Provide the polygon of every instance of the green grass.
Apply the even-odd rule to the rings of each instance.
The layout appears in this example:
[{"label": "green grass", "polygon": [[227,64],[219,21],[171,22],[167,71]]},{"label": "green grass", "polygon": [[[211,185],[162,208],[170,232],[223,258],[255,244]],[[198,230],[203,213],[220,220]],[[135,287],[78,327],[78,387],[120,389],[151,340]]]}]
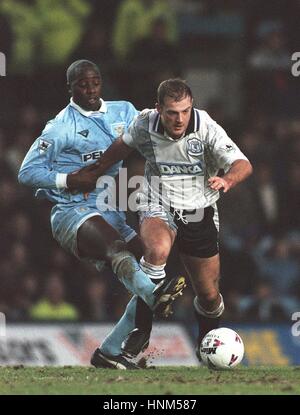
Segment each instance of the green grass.
[{"label": "green grass", "polygon": [[204,395],[212,394],[221,395],[255,395],[262,394],[267,395],[300,394],[300,367],[244,367],[240,366],[234,370],[217,372],[211,371],[206,368],[182,367],[161,367],[144,369],[137,371],[126,371],[103,369],[97,369],[89,367],[0,367],[0,395],[8,395],[12,394],[23,395],[136,395]]}]

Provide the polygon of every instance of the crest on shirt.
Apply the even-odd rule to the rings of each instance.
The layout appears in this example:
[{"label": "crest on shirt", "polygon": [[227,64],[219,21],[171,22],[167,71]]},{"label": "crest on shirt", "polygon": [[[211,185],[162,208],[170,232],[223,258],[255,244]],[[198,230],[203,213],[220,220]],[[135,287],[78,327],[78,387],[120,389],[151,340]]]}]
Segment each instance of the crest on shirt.
[{"label": "crest on shirt", "polygon": [[111,124],[111,131],[114,136],[114,137],[118,137],[122,135],[125,131],[125,122],[121,122],[123,123],[115,123]]},{"label": "crest on shirt", "polygon": [[49,148],[49,147],[53,144],[47,141],[48,140],[40,139],[39,142],[39,146],[38,146],[40,153],[41,155],[41,153],[45,153]]},{"label": "crest on shirt", "polygon": [[187,152],[189,155],[196,156],[203,154],[203,145],[201,141],[199,139],[195,138],[191,138],[187,140]]}]

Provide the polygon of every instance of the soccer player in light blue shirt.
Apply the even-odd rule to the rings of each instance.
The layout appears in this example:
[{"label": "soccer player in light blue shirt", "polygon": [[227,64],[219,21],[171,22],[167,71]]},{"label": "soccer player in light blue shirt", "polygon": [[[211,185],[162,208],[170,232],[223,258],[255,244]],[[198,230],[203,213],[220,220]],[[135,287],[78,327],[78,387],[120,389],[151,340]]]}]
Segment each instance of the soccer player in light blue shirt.
[{"label": "soccer player in light blue shirt", "polygon": [[[142,254],[141,245],[135,231],[126,224],[124,212],[101,209],[96,199],[104,189],[94,189],[86,200],[83,193],[72,192],[73,188],[84,190],[86,169],[76,175],[72,173],[96,162],[104,152],[122,133],[126,132],[133,119],[138,113],[131,103],[124,101],[105,102],[100,96],[102,83],[101,75],[98,66],[88,60],[79,60],[71,64],[67,71],[67,80],[72,98],[70,102],[53,120],[48,122],[40,137],[33,143],[22,164],[18,175],[20,183],[36,188],[36,197],[46,198],[55,204],[51,212],[51,224],[53,235],[62,247],[81,259],[91,261],[98,266],[104,261],[109,264],[124,286],[134,295],[130,301],[122,318],[93,355],[91,362],[95,367],[107,367],[125,369],[139,368],[134,363],[129,361],[122,355],[121,346],[122,342],[135,327],[135,317],[137,300],[139,296],[151,310],[157,312],[167,307],[177,293],[176,282],[163,280],[157,286],[140,267],[133,253],[139,258]],[[115,178],[122,163],[116,163],[105,174]]]}]

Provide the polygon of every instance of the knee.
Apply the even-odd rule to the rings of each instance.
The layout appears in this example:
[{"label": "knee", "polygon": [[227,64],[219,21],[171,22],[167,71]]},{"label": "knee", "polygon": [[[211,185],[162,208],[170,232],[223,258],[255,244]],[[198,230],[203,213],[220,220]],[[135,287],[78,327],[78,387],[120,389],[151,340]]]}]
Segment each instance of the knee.
[{"label": "knee", "polygon": [[151,263],[152,264],[165,264],[169,255],[170,251],[170,245],[168,241],[166,241],[159,239],[160,240],[156,240],[148,241],[145,245],[145,252],[144,256],[147,262]]},{"label": "knee", "polygon": [[212,306],[217,304],[220,302],[219,279],[219,274],[217,273],[212,273],[211,275],[207,275],[205,280],[201,279],[202,280],[197,280],[197,282],[195,286],[196,292],[196,294],[203,305],[207,304],[208,306]]},{"label": "knee", "polygon": [[203,307],[208,309],[216,307],[218,305],[219,305],[221,299],[219,290],[217,288],[213,288],[209,290],[197,295],[201,304],[203,305]]},{"label": "knee", "polygon": [[126,243],[120,240],[114,240],[109,246],[108,244],[107,250],[106,257],[107,255],[107,260],[111,263],[112,261],[115,257],[117,255],[121,252],[127,250],[127,248]]}]

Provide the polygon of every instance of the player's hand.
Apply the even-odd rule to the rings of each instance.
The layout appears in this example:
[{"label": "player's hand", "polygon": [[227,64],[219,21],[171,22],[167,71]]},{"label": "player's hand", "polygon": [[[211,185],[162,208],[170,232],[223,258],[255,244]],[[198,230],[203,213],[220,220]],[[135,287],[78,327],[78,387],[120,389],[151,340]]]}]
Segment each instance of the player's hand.
[{"label": "player's hand", "polygon": [[208,179],[209,185],[210,188],[214,190],[220,191],[222,189],[225,194],[231,187],[231,183],[222,177],[216,176]]},{"label": "player's hand", "polygon": [[98,176],[97,171],[94,165],[92,165],[83,168],[70,174],[68,174],[67,179],[67,187],[70,192],[79,192],[88,193],[95,189]]}]

